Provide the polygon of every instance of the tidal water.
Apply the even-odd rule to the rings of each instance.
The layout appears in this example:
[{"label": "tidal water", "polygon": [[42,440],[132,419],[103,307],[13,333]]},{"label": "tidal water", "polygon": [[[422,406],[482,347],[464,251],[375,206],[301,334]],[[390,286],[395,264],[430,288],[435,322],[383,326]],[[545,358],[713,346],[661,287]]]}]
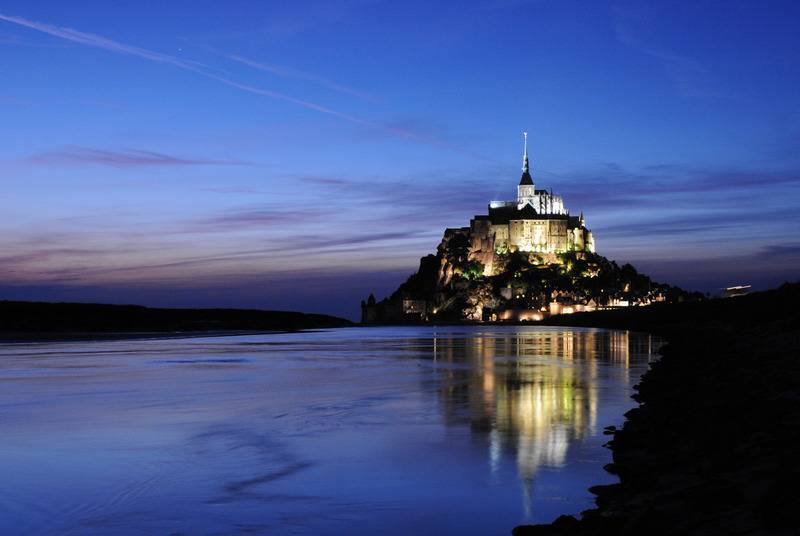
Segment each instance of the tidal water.
[{"label": "tidal water", "polygon": [[351,534],[507,534],[519,523],[547,522],[564,513],[577,513],[592,506],[591,485],[615,481],[601,467],[611,460],[602,428],[621,424],[624,412],[633,405],[631,389],[653,358],[660,342],[648,335],[588,328],[504,327],[351,328],[287,334],[176,339],[0,345],[0,534],[84,535]]}]

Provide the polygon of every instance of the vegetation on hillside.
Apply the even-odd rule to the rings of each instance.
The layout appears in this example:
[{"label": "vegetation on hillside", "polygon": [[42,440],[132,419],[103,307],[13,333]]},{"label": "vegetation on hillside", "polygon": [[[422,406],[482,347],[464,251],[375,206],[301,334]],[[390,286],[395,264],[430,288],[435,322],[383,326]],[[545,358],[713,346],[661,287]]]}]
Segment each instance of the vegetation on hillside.
[{"label": "vegetation on hillside", "polygon": [[545,310],[553,303],[599,307],[617,303],[634,305],[647,304],[657,301],[671,302],[702,298],[701,294],[690,294],[674,286],[655,282],[629,264],[620,265],[596,253],[570,252],[557,255],[557,262],[547,262],[543,255],[516,251],[497,254],[492,275],[484,275],[484,265],[470,258],[468,241],[455,239],[436,255],[429,255],[421,259],[419,270],[408,278],[390,297],[376,305],[384,320],[399,320],[402,313],[402,300],[418,300],[427,302],[429,319],[450,320],[488,320],[498,311],[511,309]]}]

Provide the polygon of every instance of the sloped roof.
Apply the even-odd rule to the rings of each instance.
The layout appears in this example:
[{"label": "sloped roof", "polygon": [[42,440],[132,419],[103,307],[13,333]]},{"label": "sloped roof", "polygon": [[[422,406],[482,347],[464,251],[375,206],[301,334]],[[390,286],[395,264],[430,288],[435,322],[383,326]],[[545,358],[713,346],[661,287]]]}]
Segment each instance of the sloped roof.
[{"label": "sloped roof", "polygon": [[[531,205],[527,204],[521,209],[518,209],[517,206],[505,206],[493,208],[489,207],[488,219],[494,224],[505,224],[512,220],[539,219],[554,219],[569,220],[570,216],[566,215],[552,214],[539,214]],[[476,216],[476,219],[485,219],[485,216]]]}]

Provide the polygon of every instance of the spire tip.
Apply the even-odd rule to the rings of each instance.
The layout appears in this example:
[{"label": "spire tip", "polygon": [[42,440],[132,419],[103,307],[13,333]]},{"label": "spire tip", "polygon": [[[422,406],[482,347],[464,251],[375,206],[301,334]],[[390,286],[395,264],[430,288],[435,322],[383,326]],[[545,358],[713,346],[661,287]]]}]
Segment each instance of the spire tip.
[{"label": "spire tip", "polygon": [[524,138],[524,146],[523,163],[523,167],[522,169],[524,173],[529,173],[528,155],[527,146],[527,142],[528,132],[524,130],[523,134]]}]

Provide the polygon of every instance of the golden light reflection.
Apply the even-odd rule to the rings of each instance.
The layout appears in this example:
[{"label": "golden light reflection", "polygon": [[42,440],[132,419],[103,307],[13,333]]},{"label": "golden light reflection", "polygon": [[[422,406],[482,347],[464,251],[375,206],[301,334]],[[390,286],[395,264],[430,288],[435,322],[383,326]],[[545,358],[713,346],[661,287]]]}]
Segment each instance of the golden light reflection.
[{"label": "golden light reflection", "polygon": [[529,508],[531,487],[536,473],[542,467],[557,467],[565,465],[570,445],[598,432],[598,375],[602,366],[616,365],[608,369],[625,383],[629,381],[631,360],[645,364],[652,355],[655,346],[650,336],[644,334],[632,336],[626,331],[569,331],[522,328],[519,332],[487,333],[477,337],[437,336],[434,341],[436,359],[440,364],[452,363],[453,367],[444,367],[441,397],[445,418],[460,421],[468,420],[473,433],[486,436],[490,469],[495,472],[502,456],[515,455],[525,497],[525,510]]}]

